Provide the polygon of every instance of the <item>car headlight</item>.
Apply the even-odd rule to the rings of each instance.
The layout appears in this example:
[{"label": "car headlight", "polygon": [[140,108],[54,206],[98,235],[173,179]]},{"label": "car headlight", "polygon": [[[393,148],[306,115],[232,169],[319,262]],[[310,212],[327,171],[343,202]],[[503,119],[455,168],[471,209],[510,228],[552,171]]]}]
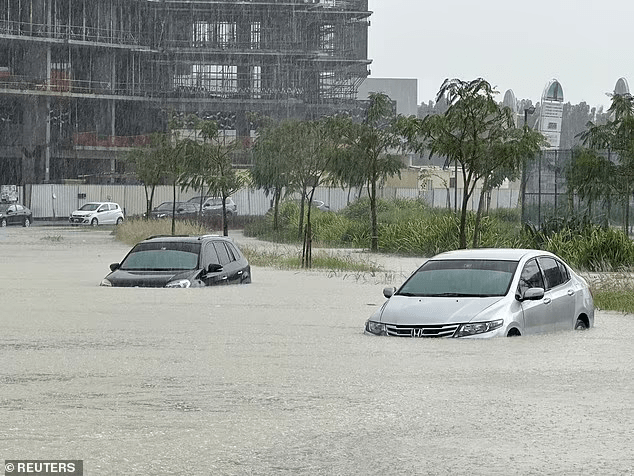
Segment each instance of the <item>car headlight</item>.
[{"label": "car headlight", "polygon": [[101,281],[100,286],[103,286],[112,287],[112,283],[107,279],[106,280],[105,278]]},{"label": "car headlight", "polygon": [[492,331],[501,327],[504,323],[503,318],[499,320],[473,323],[462,324],[456,332],[455,337],[471,336],[472,335],[481,334]]},{"label": "car headlight", "polygon": [[182,279],[170,282],[165,285],[166,288],[188,288],[191,286],[191,282],[187,279]]},{"label": "car headlight", "polygon": [[365,328],[366,332],[376,335],[386,335],[386,328],[385,324],[369,320],[367,320]]}]

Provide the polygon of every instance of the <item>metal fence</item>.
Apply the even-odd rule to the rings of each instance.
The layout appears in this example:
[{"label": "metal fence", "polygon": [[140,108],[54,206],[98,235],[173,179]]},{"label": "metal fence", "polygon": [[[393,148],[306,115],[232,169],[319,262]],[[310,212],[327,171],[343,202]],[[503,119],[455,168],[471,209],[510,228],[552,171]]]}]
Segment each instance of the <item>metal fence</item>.
[{"label": "metal fence", "polygon": [[[54,219],[65,218],[88,201],[115,201],[124,209],[126,216],[140,215],[146,212],[146,199],[145,190],[142,185],[99,185],[77,184],[36,184],[17,188],[21,201],[32,210],[35,219]],[[410,199],[421,199],[431,206],[439,208],[451,208],[455,206],[453,189],[435,189],[424,191],[416,188],[384,187],[379,190],[379,197],[387,199],[399,198]],[[237,205],[239,215],[263,216],[272,206],[272,197],[268,196],[261,190],[250,188],[243,188],[231,196]],[[346,189],[327,187],[318,187],[315,192],[314,199],[323,201],[334,211],[340,210],[359,197],[367,197],[366,189]],[[519,190],[509,189],[500,189],[492,191],[489,203],[489,208],[516,208],[518,203]],[[154,193],[153,204],[155,207],[163,201],[173,201],[173,189],[168,186],[157,186]],[[176,201],[185,201],[200,194],[193,190],[183,191],[176,189]],[[478,204],[479,190],[476,190],[468,205],[470,210],[476,211]],[[459,201],[462,195],[462,190],[458,189]]]},{"label": "metal fence", "polygon": [[[526,186],[524,196],[523,221],[542,227],[547,221],[564,219],[574,216],[584,216],[594,223],[616,226],[620,226],[624,223],[625,207],[622,197],[615,196],[610,199],[597,200],[589,210],[586,203],[582,202],[576,194],[570,194],[566,182],[566,169],[574,164],[576,150],[544,150],[528,168],[526,172]],[[628,207],[632,206],[630,197]]]}]

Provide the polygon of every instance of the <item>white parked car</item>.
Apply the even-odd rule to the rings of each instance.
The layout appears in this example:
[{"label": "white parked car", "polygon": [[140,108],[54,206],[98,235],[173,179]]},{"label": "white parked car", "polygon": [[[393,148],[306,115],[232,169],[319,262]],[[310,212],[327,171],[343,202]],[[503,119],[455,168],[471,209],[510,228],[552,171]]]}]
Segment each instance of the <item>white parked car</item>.
[{"label": "white parked car", "polygon": [[588,329],[594,325],[594,308],[593,299],[587,282],[554,254],[538,250],[504,249],[471,249],[442,253],[428,260],[399,288],[385,288],[383,293],[388,299],[376,313],[365,323],[365,334],[407,337],[476,337],[515,336],[575,329]]},{"label": "white parked car", "polygon": [[72,213],[69,219],[70,223],[74,225],[90,225],[95,226],[107,224],[113,224],[118,225],[122,223],[124,219],[124,215],[123,211],[117,203],[109,202],[88,202],[80,208]]}]

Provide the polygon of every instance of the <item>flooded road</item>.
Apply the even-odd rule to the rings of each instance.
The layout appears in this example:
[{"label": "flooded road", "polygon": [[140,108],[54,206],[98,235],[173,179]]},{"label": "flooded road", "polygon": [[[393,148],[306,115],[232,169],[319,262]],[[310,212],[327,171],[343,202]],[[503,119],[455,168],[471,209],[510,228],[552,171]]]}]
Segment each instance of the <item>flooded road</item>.
[{"label": "flooded road", "polygon": [[587,332],[568,332],[536,337],[482,341],[373,338],[362,334],[364,320],[383,302],[382,289],[393,276],[395,285],[402,281],[403,262],[397,272],[374,277],[254,268],[252,285],[201,289],[127,289],[98,287],[110,263],[120,261],[130,247],[116,242],[108,231],[40,227],[0,229],[0,288],[3,294],[0,323],[0,459],[84,459],[85,475],[237,475],[532,474],[634,475],[634,322],[634,317],[598,311],[595,328]]}]

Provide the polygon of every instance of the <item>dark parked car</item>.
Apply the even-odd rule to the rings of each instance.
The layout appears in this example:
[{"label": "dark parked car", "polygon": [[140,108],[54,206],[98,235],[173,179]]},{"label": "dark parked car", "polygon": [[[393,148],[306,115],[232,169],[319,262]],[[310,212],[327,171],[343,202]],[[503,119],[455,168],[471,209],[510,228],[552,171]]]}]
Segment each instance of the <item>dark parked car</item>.
[{"label": "dark parked car", "polygon": [[[176,202],[175,218],[180,219],[195,219],[198,214],[198,208],[195,204],[188,202]],[[174,202],[163,202],[149,213],[151,218],[171,218],[174,208]]]},{"label": "dark parked car", "polygon": [[[204,216],[222,216],[222,199],[218,197],[212,197],[207,196],[203,197],[202,210]],[[229,196],[225,203],[227,216],[230,217],[238,215],[237,205]],[[196,196],[188,200],[188,202],[196,204],[200,210],[201,196]]]},{"label": "dark parked car", "polygon": [[121,263],[114,263],[110,265],[111,272],[101,281],[101,286],[130,287],[157,287],[180,288],[199,287],[223,284],[246,284],[251,282],[251,272],[249,263],[232,240],[227,237],[211,235],[201,236],[161,236],[151,237],[135,245]]},{"label": "dark parked car", "polygon": [[30,209],[19,204],[13,203],[0,203],[0,227],[5,227],[8,225],[21,225],[28,228],[32,222],[32,213]]}]

